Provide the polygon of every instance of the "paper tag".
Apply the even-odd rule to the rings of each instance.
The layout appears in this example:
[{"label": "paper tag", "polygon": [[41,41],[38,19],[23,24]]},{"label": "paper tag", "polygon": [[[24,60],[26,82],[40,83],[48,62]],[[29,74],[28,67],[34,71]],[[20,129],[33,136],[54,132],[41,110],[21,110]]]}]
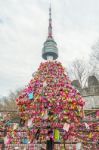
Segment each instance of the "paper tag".
[{"label": "paper tag", "polygon": [[68,133],[70,125],[71,124],[65,123],[63,127],[63,129],[67,131]]}]

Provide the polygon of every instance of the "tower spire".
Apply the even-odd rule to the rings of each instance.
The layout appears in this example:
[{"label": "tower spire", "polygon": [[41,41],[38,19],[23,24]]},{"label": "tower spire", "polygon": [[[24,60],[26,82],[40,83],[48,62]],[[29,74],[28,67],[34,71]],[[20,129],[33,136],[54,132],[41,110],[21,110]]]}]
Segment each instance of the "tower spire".
[{"label": "tower spire", "polygon": [[49,14],[49,22],[48,33],[48,37],[52,37],[52,14],[51,5],[51,1],[50,1]]}]

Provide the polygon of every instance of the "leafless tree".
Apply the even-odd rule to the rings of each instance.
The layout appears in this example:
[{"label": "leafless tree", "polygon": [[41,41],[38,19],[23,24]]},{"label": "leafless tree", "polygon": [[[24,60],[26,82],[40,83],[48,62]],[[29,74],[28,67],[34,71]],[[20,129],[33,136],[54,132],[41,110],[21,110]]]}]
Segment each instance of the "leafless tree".
[{"label": "leafless tree", "polygon": [[18,90],[14,92],[10,92],[10,94],[6,97],[2,97],[0,100],[0,110],[17,110],[16,99],[18,96],[21,90]]},{"label": "leafless tree", "polygon": [[82,88],[86,86],[88,77],[90,74],[91,70],[89,68],[89,64],[84,62],[83,60],[77,59],[74,61],[73,61],[69,67],[69,73],[71,77],[72,80],[78,80],[80,84],[80,85]]},{"label": "leafless tree", "polygon": [[97,40],[97,41],[92,47],[92,51],[91,58],[95,58],[93,59],[96,60],[99,64],[99,40]]},{"label": "leafless tree", "polygon": [[99,80],[99,40],[97,40],[97,41],[92,47],[92,51],[90,57],[90,63],[92,67],[93,65],[93,74],[97,76]]}]

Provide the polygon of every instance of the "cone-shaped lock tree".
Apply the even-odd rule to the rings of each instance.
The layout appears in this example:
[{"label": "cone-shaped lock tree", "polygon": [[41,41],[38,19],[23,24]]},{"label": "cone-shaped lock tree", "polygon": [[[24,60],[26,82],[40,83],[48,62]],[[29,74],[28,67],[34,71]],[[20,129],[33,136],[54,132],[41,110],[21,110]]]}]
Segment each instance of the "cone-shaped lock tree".
[{"label": "cone-shaped lock tree", "polygon": [[66,73],[64,68],[60,62],[54,61],[47,61],[45,62],[40,64],[40,65],[37,71],[34,75],[28,86],[24,89],[16,101],[18,106],[21,118],[21,125],[25,125],[26,126],[31,130],[28,131],[34,133],[34,139],[41,140],[45,141],[49,136],[53,138],[54,135],[54,141],[59,141],[65,139],[65,140],[75,136],[76,132],[75,131],[79,125],[84,115],[83,111],[84,101],[77,90],[71,85],[71,82],[68,77]]}]

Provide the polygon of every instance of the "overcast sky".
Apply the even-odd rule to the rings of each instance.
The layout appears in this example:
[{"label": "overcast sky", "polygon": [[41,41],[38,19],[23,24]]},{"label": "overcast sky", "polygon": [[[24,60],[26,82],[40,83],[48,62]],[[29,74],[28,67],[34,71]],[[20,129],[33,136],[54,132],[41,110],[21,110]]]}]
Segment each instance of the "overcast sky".
[{"label": "overcast sky", "polygon": [[[13,91],[18,88],[23,87],[29,82],[32,77],[32,73],[36,71],[39,65],[42,60],[41,55],[43,44],[46,39],[47,35],[48,23],[48,16],[49,0],[0,0],[0,96],[4,96],[9,94],[9,91]],[[72,61],[76,58],[83,58],[88,59],[89,55],[91,51],[91,46],[96,42],[99,37],[99,0],[52,0],[52,6],[53,30],[53,34],[54,38],[58,45],[59,53],[59,58],[58,60],[62,62],[65,67]]]}]

